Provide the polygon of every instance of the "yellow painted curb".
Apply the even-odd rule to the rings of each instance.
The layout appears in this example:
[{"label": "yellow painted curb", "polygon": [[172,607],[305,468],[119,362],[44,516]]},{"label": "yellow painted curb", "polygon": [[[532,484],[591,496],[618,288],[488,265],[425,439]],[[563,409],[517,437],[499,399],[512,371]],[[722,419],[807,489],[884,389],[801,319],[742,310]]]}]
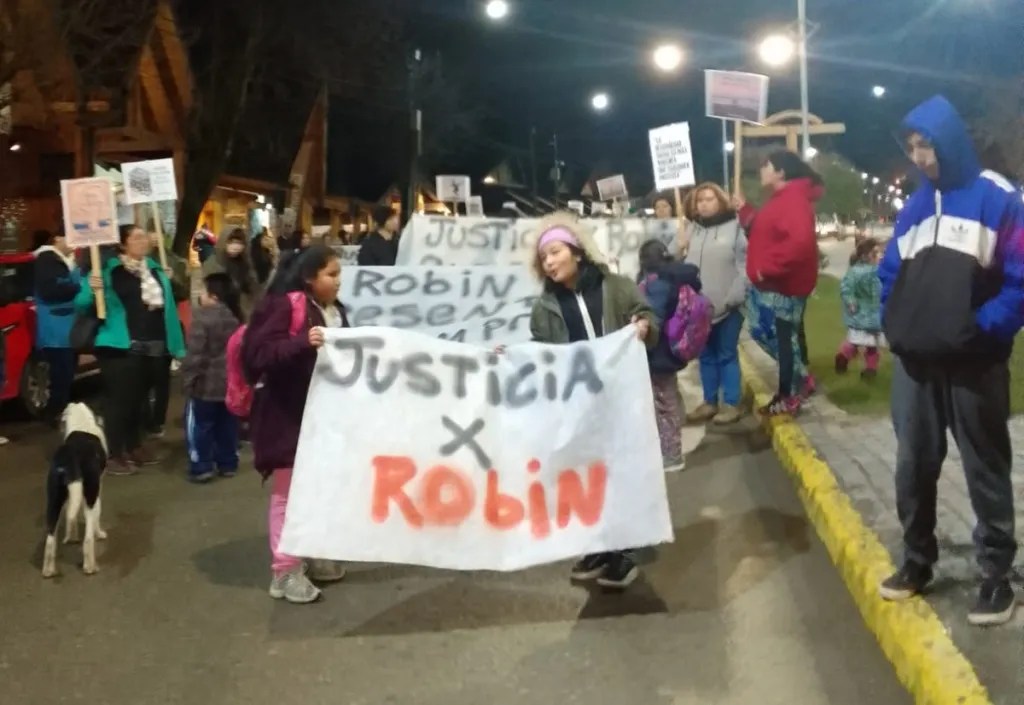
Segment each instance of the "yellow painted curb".
[{"label": "yellow painted curb", "polygon": [[[887,602],[878,595],[878,584],[895,571],[891,557],[875,533],[866,526],[837,481],[831,469],[819,456],[807,436],[791,418],[763,419],[763,425],[782,464],[793,477],[807,513],[845,582],[864,619],[894,667],[900,680],[912,694],[917,705],[992,705],[986,690],[979,681],[971,664],[953,643],[941,621],[925,600],[920,598],[901,603]],[[747,354],[740,349],[744,388],[753,394],[756,408],[769,402],[770,394]]]}]

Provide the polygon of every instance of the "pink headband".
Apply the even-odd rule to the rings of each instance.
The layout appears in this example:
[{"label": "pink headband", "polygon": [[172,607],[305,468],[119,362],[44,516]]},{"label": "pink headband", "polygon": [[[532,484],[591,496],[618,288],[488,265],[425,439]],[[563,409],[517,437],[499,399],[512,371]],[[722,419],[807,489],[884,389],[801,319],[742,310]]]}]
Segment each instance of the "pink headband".
[{"label": "pink headband", "polygon": [[537,248],[539,252],[546,245],[552,242],[561,242],[575,247],[580,249],[580,244],[577,236],[568,229],[561,226],[556,226],[545,231],[541,236],[538,242]]}]

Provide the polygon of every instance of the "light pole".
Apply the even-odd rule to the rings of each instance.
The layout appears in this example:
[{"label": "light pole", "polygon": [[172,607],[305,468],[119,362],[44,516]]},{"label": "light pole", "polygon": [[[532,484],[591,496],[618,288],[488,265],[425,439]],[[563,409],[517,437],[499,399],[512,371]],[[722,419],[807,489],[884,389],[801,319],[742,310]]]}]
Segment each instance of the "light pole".
[{"label": "light pole", "polygon": [[798,0],[798,48],[800,68],[801,107],[802,129],[802,150],[806,159],[811,148],[809,128],[809,99],[807,53],[807,31],[806,0]]}]

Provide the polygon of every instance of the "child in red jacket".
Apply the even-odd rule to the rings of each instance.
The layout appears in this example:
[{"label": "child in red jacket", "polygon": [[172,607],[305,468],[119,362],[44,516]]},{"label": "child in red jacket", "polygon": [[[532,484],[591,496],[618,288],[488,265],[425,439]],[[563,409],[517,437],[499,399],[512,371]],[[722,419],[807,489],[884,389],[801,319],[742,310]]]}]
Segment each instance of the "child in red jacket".
[{"label": "child in red jacket", "polygon": [[808,375],[799,336],[807,298],[816,286],[819,267],[814,204],[823,194],[822,179],[793,152],[781,151],[771,155],[761,167],[761,185],[771,192],[769,199],[758,212],[745,202],[740,210],[741,221],[748,230],[747,274],[753,286],[760,291],[762,301],[774,311],[779,353],[779,386],[777,394],[760,412],[767,415],[796,414],[801,406],[800,384]]}]

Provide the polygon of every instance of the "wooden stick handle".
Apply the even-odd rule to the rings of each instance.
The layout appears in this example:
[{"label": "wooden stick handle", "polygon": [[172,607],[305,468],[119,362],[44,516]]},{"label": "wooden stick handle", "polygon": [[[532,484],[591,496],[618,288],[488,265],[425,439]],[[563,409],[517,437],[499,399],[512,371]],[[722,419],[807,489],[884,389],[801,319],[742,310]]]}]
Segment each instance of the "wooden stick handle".
[{"label": "wooden stick handle", "polygon": [[158,247],[159,259],[161,266],[164,270],[168,269],[167,257],[161,220],[157,202],[153,201],[151,205],[154,219],[154,225],[156,233],[158,237]]},{"label": "wooden stick handle", "polygon": [[[90,273],[102,277],[99,246],[95,245],[91,245],[89,249],[90,253],[91,270]],[[100,320],[105,320],[106,316],[106,310],[104,292],[101,287],[98,291],[94,291],[95,305],[97,316]]]}]

